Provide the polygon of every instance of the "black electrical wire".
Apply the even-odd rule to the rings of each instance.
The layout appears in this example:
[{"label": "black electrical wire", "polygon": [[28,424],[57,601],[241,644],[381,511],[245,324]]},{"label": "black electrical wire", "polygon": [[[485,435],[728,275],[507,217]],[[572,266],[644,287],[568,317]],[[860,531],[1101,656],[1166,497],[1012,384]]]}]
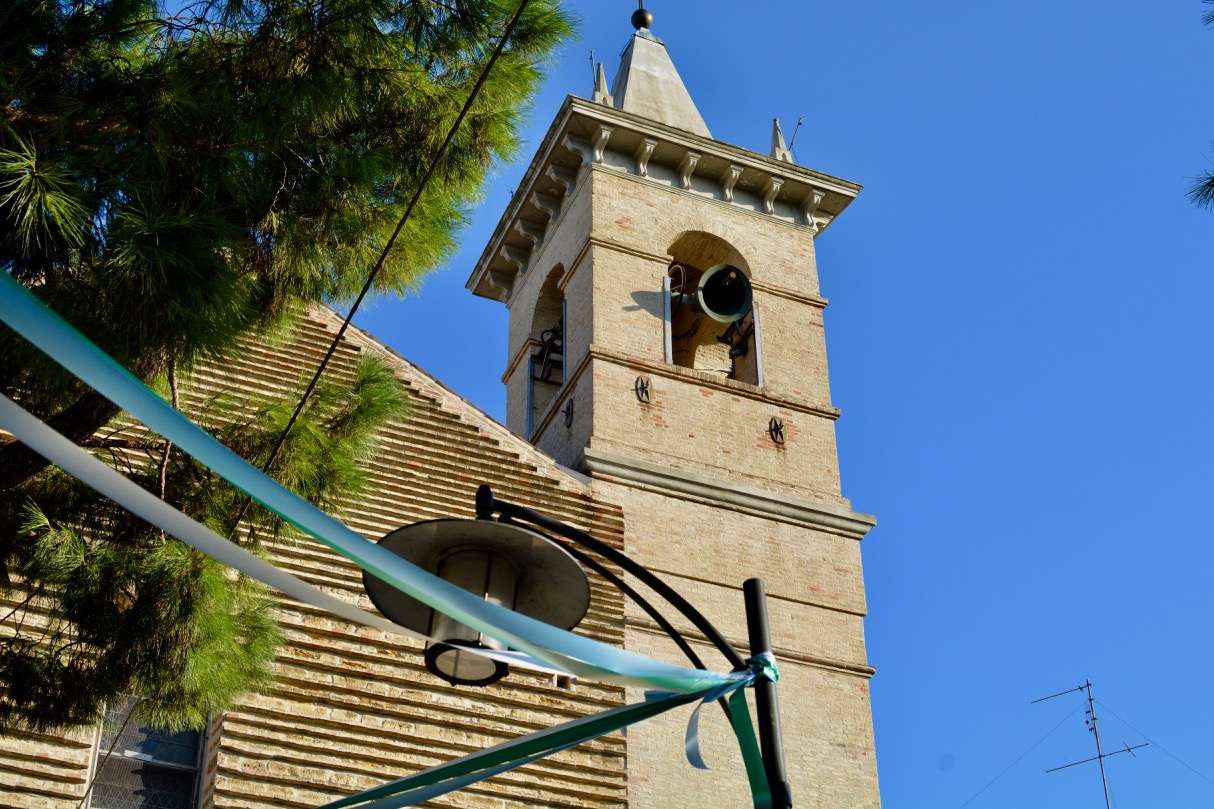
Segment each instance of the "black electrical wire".
[{"label": "black electrical wire", "polygon": [[[560,543],[543,533],[537,532],[551,543],[558,545],[586,567],[592,569],[644,610],[675,643],[697,669],[707,670],[706,666],[687,640],[659,610],[640,593],[612,571],[589,554],[572,544],[574,540],[567,535],[568,543]],[[720,697],[717,701],[731,727],[736,728],[734,715],[726,697]],[[504,514],[499,521],[506,524],[519,526],[531,531],[536,531],[533,527]]]},{"label": "black electrical wire", "polygon": [[[267,473],[297,421],[347,330],[355,314],[371,288],[387,257],[423,194],[439,164],[446,153],[521,18],[530,0],[523,0],[506,27],[495,49],[486,64],[456,120],[452,125],[417,187],[394,231],[382,250],[365,283],[355,300],[288,422],[279,436],[261,471]],[[244,517],[251,503],[251,498],[246,497],[232,527],[233,532]]]},{"label": "black electrical wire", "polygon": [[1106,705],[1096,700],[1095,702],[1110,714],[1129,727],[1145,739],[1152,745],[1158,748],[1179,763],[1210,784],[1214,785],[1214,781],[1169,751],[1157,742],[1150,738],[1114,712]]},{"label": "black electrical wire", "polygon": [[971,803],[1018,763],[1056,731],[1082,707],[1082,702],[1069,713],[1052,729],[1048,733],[1027,749],[989,782],[958,808],[963,809]]}]

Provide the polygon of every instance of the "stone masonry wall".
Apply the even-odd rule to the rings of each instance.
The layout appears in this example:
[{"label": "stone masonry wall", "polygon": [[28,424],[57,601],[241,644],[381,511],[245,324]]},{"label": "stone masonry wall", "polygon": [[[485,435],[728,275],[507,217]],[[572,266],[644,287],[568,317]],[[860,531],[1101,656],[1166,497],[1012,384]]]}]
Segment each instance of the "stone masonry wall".
[{"label": "stone masonry wall", "polygon": [[[704,498],[677,496],[618,480],[595,477],[596,492],[624,504],[627,553],[657,573],[707,616],[745,656],[747,645],[741,583],[747,578],[760,577],[766,582],[774,647],[779,662],[781,715],[795,805],[820,809],[880,806],[868,685],[872,672],[866,661],[863,628],[865,609],[858,538],[790,520],[778,519]],[[681,757],[687,711],[657,718],[629,730],[628,765],[630,809],[711,806],[749,807],[749,794],[733,734],[714,705],[702,711],[701,739],[712,771],[693,770]],[[628,604],[625,648],[676,662],[685,662],[676,648],[643,613]],[[697,651],[708,665],[726,665],[716,649],[703,644]],[[697,634],[684,624],[680,629],[690,636]]]},{"label": "stone masonry wall", "polygon": [[[653,374],[654,401],[645,414],[632,407],[597,408],[590,446],[722,478],[742,475],[762,487],[841,505],[833,420],[838,416],[830,401],[824,337],[812,239],[807,229],[608,169],[593,171],[594,203],[591,257],[594,275],[593,338],[590,353],[603,361],[594,371],[595,380],[615,402],[616,389],[630,390],[639,372]],[[765,382],[762,388],[712,373],[669,366],[664,360],[662,280],[671,256],[667,252],[685,233],[698,231],[716,236],[736,248],[750,269],[760,321],[759,333]],[[786,444],[776,445],[766,434],[773,415],[785,423]]]},{"label": "stone masonry wall", "polygon": [[[423,669],[420,642],[353,625],[284,598],[278,608],[287,639],[275,664],[275,683],[267,693],[252,695],[211,725],[203,768],[203,806],[224,809],[310,807],[552,724],[622,704],[623,688],[582,682],[565,689],[546,676],[516,672],[493,687],[456,690]],[[372,541],[409,522],[447,517],[472,517],[475,488],[489,482],[499,497],[520,503],[581,527],[606,542],[621,546],[623,527],[619,509],[596,498],[587,487],[439,383],[354,328],[338,350],[328,373],[348,379],[361,352],[376,352],[387,359],[409,390],[412,415],[384,431],[380,451],[366,470],[372,484],[370,496],[345,505],[345,522]],[[625,807],[625,740],[619,733],[492,779],[439,801],[435,805],[500,809],[526,806]],[[24,809],[74,809],[83,796],[93,758],[95,728],[59,736],[16,735],[0,738],[0,806]],[[201,370],[187,396],[204,397],[226,389],[253,396],[280,392],[317,366],[340,322],[331,311],[313,311],[297,336],[280,344],[254,343],[238,362]],[[302,539],[268,544],[276,563],[323,589],[374,611],[362,590],[360,570],[314,541]],[[623,643],[622,595],[592,576],[592,607],[579,632],[616,645]]]},{"label": "stone masonry wall", "polygon": [[[516,672],[498,684],[481,689],[455,689],[423,670],[420,644],[343,623],[299,605],[283,603],[282,616],[289,638],[276,665],[277,679],[271,693],[255,696],[224,717],[217,736],[213,804],[218,809],[315,805],[551,724],[621,704],[622,688],[585,683],[563,690],[545,676]],[[464,401],[398,357],[390,357],[411,391],[412,416],[391,428],[369,472],[375,495],[347,509],[346,522],[371,539],[416,520],[472,516],[475,487],[490,482],[497,495],[579,525],[605,541],[619,543],[623,527],[617,510],[594,501],[587,490]],[[501,808],[515,806],[613,807],[624,805],[623,740],[618,734],[490,780],[439,801],[435,805]],[[316,543],[305,541],[275,549],[279,564],[315,584],[373,609],[362,592],[360,571]],[[318,357],[336,324],[327,316],[312,320],[295,357],[276,349],[250,356],[250,366],[231,370],[231,378],[265,385]],[[608,642],[621,642],[621,596],[596,580],[591,613],[579,631]],[[349,373],[359,349],[385,352],[364,336],[357,335],[337,353],[338,373]]]},{"label": "stone masonry wall", "polygon": [[[823,326],[813,240],[809,229],[618,170],[606,160],[583,171],[579,195],[591,187],[591,232],[548,232],[555,244],[584,238],[583,259],[568,290],[569,332],[579,334],[569,383],[557,398],[575,400],[572,426],[550,418],[533,437],[538,446],[566,465],[578,463],[584,448],[682,473],[851,511],[840,490]],[[597,495],[624,507],[626,552],[668,581],[745,649],[745,621],[741,585],[750,576],[765,579],[781,678],[782,712],[795,805],[815,807],[879,807],[863,623],[866,610],[859,543],[864,527],[845,530],[732,503],[596,472],[592,484]],[[752,280],[765,382],[761,387],[728,379],[724,375],[672,366],[665,361],[662,282],[677,245],[690,242],[719,240],[729,245]],[[628,729],[628,805],[633,809],[749,805],[749,795],[732,732],[713,705],[702,711],[701,738],[712,772],[692,770],[681,755],[687,710]],[[683,663],[681,654],[642,611],[627,605],[626,648]],[[650,402],[639,402],[632,391],[638,375],[650,382]],[[775,443],[767,432],[771,417],[783,420],[785,443]],[[715,648],[697,647],[708,666],[724,665]]]}]

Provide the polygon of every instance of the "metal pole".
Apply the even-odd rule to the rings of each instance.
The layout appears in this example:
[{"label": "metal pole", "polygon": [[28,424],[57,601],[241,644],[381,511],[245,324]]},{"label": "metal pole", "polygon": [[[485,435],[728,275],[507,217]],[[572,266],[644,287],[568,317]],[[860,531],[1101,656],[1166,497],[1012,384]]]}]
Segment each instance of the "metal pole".
[{"label": "metal pole", "polygon": [[1094,709],[1094,701],[1092,696],[1090,680],[1085,680],[1085,684],[1089,705],[1089,710],[1088,712],[1091,717],[1091,729],[1095,737],[1099,763],[1106,802],[1106,809],[1111,809],[1111,805],[1108,788],[1106,771],[1103,761],[1104,755],[1102,751],[1099,734],[1097,726],[1097,719]]},{"label": "metal pole", "polygon": [[[759,678],[754,685],[759,740],[765,769],[772,795],[772,809],[792,809],[791,793],[784,755],[776,683],[768,678]],[[753,578],[744,582],[744,591],[751,656],[757,656],[773,653],[766,601],[765,585],[761,579]]]}]

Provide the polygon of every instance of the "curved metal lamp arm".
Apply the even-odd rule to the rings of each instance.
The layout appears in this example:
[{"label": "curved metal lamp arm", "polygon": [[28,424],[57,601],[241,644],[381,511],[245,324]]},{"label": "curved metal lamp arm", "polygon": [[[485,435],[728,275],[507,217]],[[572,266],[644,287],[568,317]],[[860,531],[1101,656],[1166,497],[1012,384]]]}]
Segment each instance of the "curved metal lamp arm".
[{"label": "curved metal lamp arm", "polygon": [[[741,655],[705,617],[672,588],[647,569],[614,548],[571,526],[522,506],[496,499],[488,484],[478,487],[476,498],[476,509],[478,517],[490,520],[495,512],[507,518],[525,521],[559,535],[617,564],[659,594],[691,622],[726,658],[736,671],[749,668]],[[693,661],[698,661],[680,634],[663,618],[658,618],[655,610],[650,611],[643,599],[637,602],[658,622]],[[614,579],[616,586],[627,587]],[[625,594],[633,595],[625,588]]]},{"label": "curved metal lamp arm", "polygon": [[[705,665],[681,633],[646,599],[611,570],[577,547],[569,546],[564,549],[581,563],[592,569],[636,603],[659,625],[676,644],[694,666],[700,669],[707,669]],[[731,727],[734,727],[734,717],[726,697],[720,697],[717,701]]]},{"label": "curved metal lamp arm", "polygon": [[[681,633],[643,596],[610,569],[576,546],[567,546],[563,548],[580,563],[593,570],[637,604],[659,625],[684,653],[696,668],[705,669],[705,665]],[[511,524],[518,524],[512,519],[503,515],[500,521]]]}]

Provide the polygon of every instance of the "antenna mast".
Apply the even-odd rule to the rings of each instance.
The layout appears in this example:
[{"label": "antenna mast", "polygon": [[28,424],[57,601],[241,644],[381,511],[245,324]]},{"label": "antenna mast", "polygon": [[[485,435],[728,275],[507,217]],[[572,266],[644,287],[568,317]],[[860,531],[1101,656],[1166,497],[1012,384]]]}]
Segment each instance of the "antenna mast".
[{"label": "antenna mast", "polygon": [[1104,759],[1111,756],[1127,752],[1133,756],[1133,750],[1147,746],[1147,742],[1131,747],[1123,743],[1123,749],[1107,754],[1103,753],[1098,728],[1096,715],[1094,711],[1094,702],[1090,680],[1085,680],[1085,684],[1076,688],[1033,701],[1029,704],[1034,704],[1079,691],[1085,691],[1089,705],[1087,713],[1090,718],[1085,722],[1094,736],[1098,756],[1078,762],[1046,770],[1046,774],[1093,761],[1099,761],[1106,804],[1106,809],[1111,809],[1111,805]]},{"label": "antenna mast", "polygon": [[791,139],[788,145],[789,152],[793,150],[797,136],[804,120],[804,116],[799,116],[799,118]]}]

